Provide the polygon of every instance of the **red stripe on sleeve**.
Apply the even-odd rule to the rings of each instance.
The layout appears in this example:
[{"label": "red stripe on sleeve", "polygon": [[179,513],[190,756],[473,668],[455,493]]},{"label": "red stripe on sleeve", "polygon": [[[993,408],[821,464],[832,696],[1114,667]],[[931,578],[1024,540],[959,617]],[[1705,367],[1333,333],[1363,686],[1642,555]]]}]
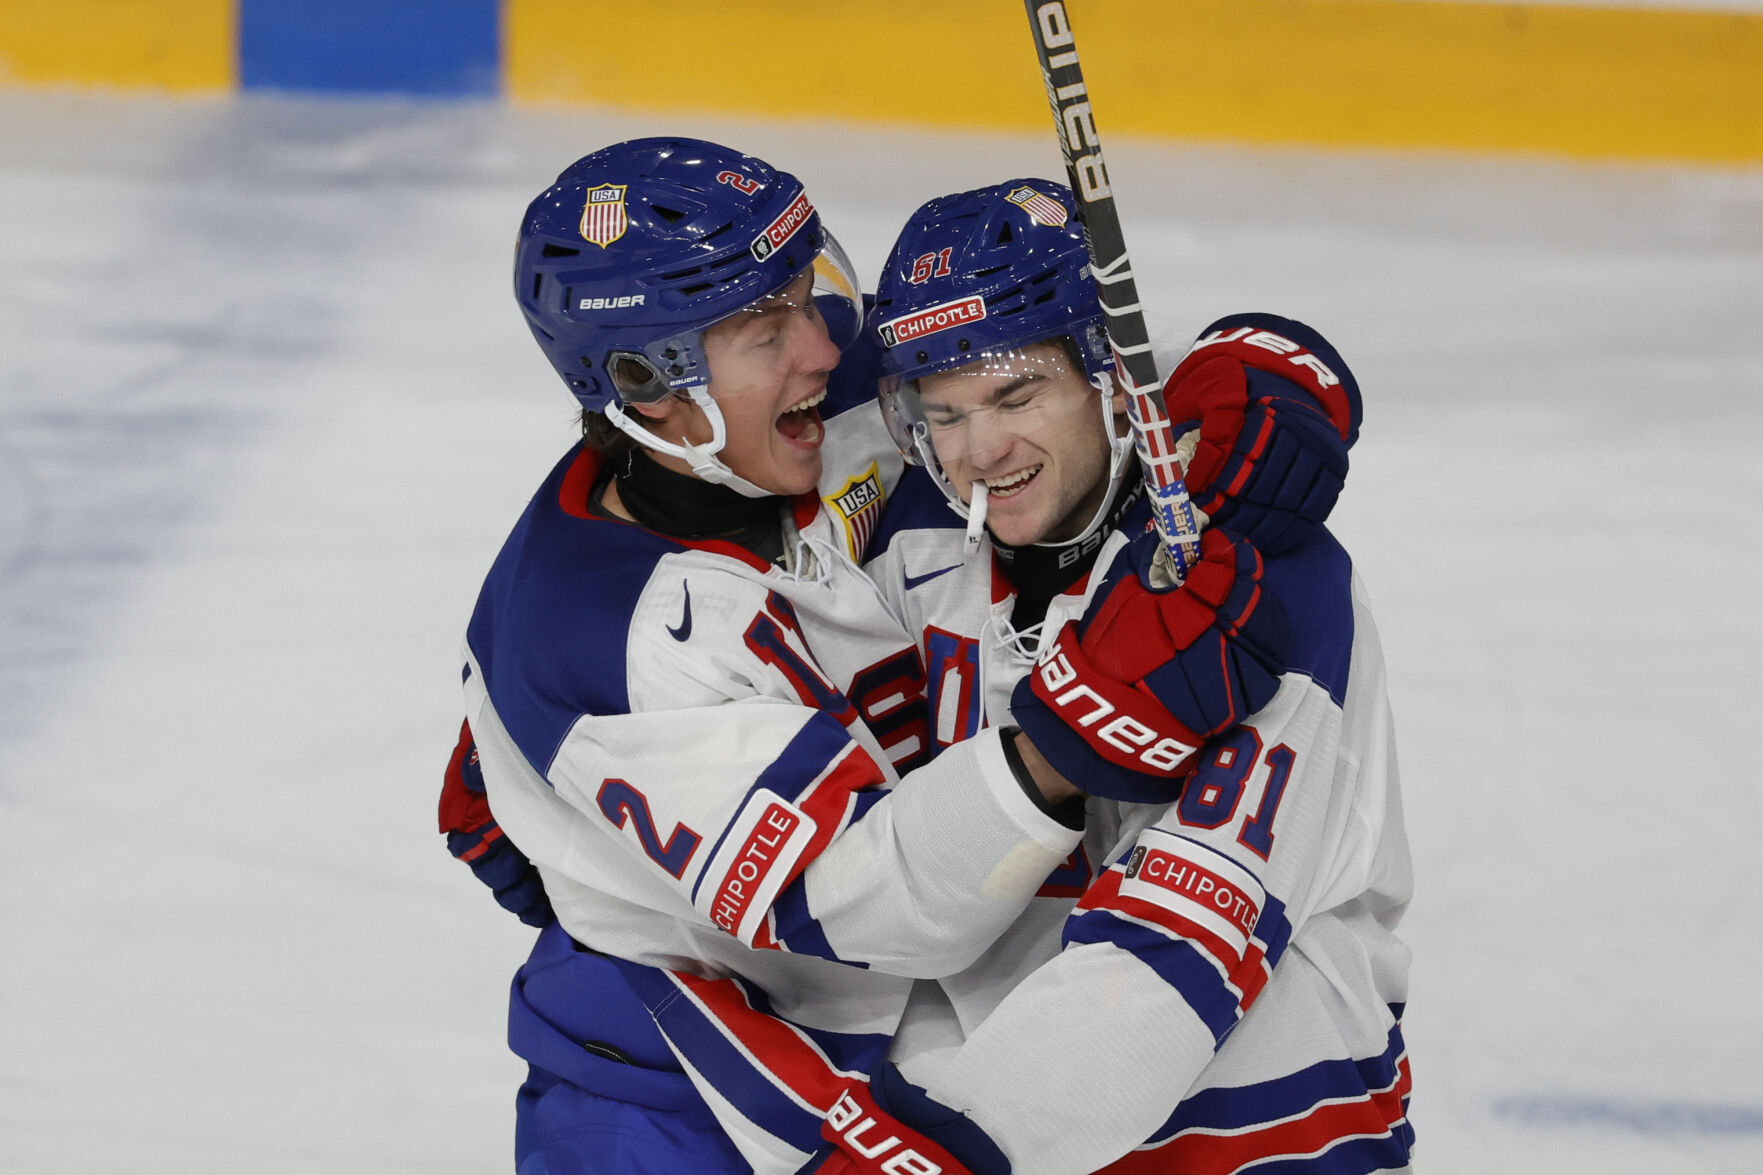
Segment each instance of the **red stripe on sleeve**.
[{"label": "red stripe on sleeve", "polygon": [[674,971],[672,978],[690,991],[711,1018],[726,1035],[736,1040],[779,1085],[795,1093],[804,1102],[824,1114],[853,1079],[836,1071],[823,1056],[793,1025],[751,1007],[741,986],[731,979],[713,980]]},{"label": "red stripe on sleeve", "polygon": [[1101,1170],[1096,1175],[1164,1175],[1175,1170],[1187,1175],[1230,1175],[1243,1167],[1281,1157],[1297,1158],[1317,1155],[1346,1140],[1387,1136],[1406,1116],[1399,1091],[1407,1082],[1407,1067],[1404,1059],[1398,1084],[1394,1089],[1367,1093],[1350,1101],[1319,1104],[1303,1115],[1262,1127],[1221,1135],[1196,1130],[1180,1133],[1161,1145],[1132,1152]]},{"label": "red stripe on sleeve", "polygon": [[1158,904],[1122,895],[1118,890],[1125,874],[1111,868],[1094,883],[1078,905],[1077,913],[1095,910],[1119,913],[1156,926],[1173,936],[1189,942],[1212,958],[1226,973],[1229,983],[1241,992],[1239,1006],[1246,1011],[1270,978],[1270,969],[1265,963],[1265,952],[1259,940],[1251,937],[1245,952],[1240,958],[1230,943],[1205,927]]},{"label": "red stripe on sleeve", "polygon": [[816,824],[816,833],[793,868],[785,885],[794,881],[846,826],[854,806],[853,792],[885,783],[886,775],[860,744],[852,742],[827,771],[798,798],[796,803]]}]

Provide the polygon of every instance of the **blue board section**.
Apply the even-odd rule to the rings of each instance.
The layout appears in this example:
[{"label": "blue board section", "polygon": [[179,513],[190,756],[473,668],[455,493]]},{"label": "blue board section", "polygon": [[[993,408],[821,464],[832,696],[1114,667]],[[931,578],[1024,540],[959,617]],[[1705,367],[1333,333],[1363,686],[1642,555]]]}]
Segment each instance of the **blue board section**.
[{"label": "blue board section", "polygon": [[239,0],[239,72],[243,88],[351,93],[399,93],[424,96],[493,97],[499,93],[499,5],[497,0]]}]

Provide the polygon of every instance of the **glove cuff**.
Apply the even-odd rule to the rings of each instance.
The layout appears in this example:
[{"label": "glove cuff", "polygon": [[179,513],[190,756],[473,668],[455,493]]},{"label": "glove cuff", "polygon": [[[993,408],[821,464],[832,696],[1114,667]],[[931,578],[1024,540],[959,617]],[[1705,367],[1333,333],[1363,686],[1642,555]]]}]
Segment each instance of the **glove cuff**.
[{"label": "glove cuff", "polygon": [[1240,314],[1221,319],[1200,335],[1167,382],[1173,386],[1196,367],[1219,355],[1227,355],[1248,367],[1270,372],[1301,388],[1313,398],[1349,447],[1357,437],[1362,404],[1355,378],[1332,346],[1313,330],[1303,324],[1271,314]]}]

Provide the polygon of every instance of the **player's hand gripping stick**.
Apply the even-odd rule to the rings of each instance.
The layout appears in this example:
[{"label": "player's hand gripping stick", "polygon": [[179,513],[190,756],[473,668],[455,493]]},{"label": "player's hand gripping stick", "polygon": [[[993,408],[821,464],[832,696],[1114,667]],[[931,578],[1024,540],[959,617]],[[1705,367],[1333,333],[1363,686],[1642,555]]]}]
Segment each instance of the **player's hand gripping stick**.
[{"label": "player's hand gripping stick", "polygon": [[1178,798],[1187,767],[1206,739],[1237,724],[1271,700],[1284,669],[1289,630],[1281,601],[1262,585],[1263,559],[1249,540],[1214,527],[1201,538],[1201,558],[1178,589],[1157,575],[1158,545],[1148,533],[1122,552],[1108,572],[1110,580],[1078,623],[1068,623],[1042,647],[1030,672],[1014,687],[1012,717],[1050,764],[1082,792],[1131,802],[1166,803]]}]

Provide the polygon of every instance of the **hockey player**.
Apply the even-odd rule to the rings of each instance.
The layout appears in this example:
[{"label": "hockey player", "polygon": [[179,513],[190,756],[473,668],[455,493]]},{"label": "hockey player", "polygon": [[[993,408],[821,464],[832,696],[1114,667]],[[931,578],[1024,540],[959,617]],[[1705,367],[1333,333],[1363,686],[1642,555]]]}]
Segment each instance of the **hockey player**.
[{"label": "hockey player", "polygon": [[[796,179],[727,148],[690,140],[638,140],[580,159],[530,205],[517,241],[514,290],[536,339],[583,409],[586,438],[546,478],[493,564],[467,630],[463,672],[468,728],[457,765],[480,772],[488,805],[452,812],[457,831],[488,852],[487,814],[538,870],[553,915],[512,987],[509,1042],[531,1067],[517,1103],[520,1172],[792,1171],[811,1155],[838,1091],[880,1063],[916,978],[961,971],[1013,918],[1080,839],[1076,791],[1018,731],[990,728],[927,762],[920,662],[914,646],[855,564],[900,467],[873,403],[874,371],[861,348],[840,352],[861,321],[857,284]],[[1249,618],[1241,600],[1188,601],[1214,618],[1189,643],[1233,651]],[[1158,694],[1179,710],[1224,691],[1222,665]],[[1254,695],[1214,715],[1223,728],[1252,708]],[[500,897],[547,919],[507,885]]]},{"label": "hockey player", "polygon": [[[1088,834],[1061,881],[1085,889],[1074,911],[1051,886],[978,964],[915,999],[888,1066],[847,1090],[828,1119],[828,1172],[893,1170],[1070,1175],[1091,1171],[1225,1173],[1280,1159],[1280,1170],[1355,1173],[1408,1166],[1407,1070],[1400,1029],[1408,953],[1393,933],[1411,884],[1378,643],[1349,559],[1322,525],[1338,493],[1360,414],[1355,380],[1333,349],[1308,327],[1269,315],[1236,315],[1207,329],[1164,388],[1172,419],[1193,429],[1188,485],[1213,522],[1195,577],[1223,581],[1232,527],[1267,554],[1263,584],[1284,598],[1293,630],[1286,671],[1270,704],[1208,745],[1176,805],[1090,803]],[[1099,737],[1108,700],[1131,706],[1130,684],[1162,671],[1171,615],[1140,582],[1152,549],[1085,251],[1066,188],[1026,179],[930,202],[906,225],[884,271],[871,321],[886,349],[882,400],[899,443],[915,462],[892,500],[867,568],[923,647],[933,745],[950,748],[992,726],[1018,722],[1073,779],[1129,761]],[[1060,700],[1080,692],[1089,726],[1060,718]],[[1123,583],[1098,602],[1098,566]]]}]

